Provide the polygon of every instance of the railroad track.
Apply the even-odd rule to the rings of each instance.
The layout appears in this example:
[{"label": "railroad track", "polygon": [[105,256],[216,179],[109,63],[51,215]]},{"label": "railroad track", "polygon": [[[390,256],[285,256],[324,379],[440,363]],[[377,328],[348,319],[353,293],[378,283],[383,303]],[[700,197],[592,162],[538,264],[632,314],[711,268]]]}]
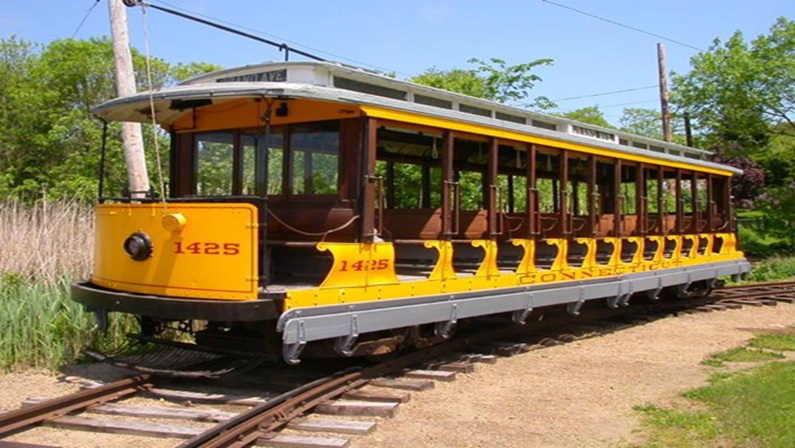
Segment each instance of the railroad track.
[{"label": "railroad track", "polygon": [[[628,312],[616,315],[614,310],[590,310],[575,318],[551,309],[543,320],[529,322],[524,328],[486,319],[447,343],[421,350],[372,366],[353,365],[333,372],[302,370],[255,372],[254,377],[266,375],[272,379],[259,397],[201,393],[170,389],[157,378],[141,374],[108,385],[88,384],[80,392],[55,399],[30,399],[20,409],[0,414],[0,446],[37,446],[12,442],[5,438],[39,425],[88,431],[159,437],[184,447],[300,446],[311,447],[344,447],[350,442],[346,435],[370,433],[377,423],[366,418],[395,416],[400,404],[411,399],[408,392],[426,390],[433,387],[436,381],[453,381],[457,374],[473,372],[477,363],[493,363],[502,357],[604,334],[672,315],[697,312],[706,312],[745,306],[772,306],[782,302],[795,304],[795,281],[728,286],[717,290],[709,297],[638,305],[627,308]],[[181,407],[125,404],[130,398],[145,396],[190,405]],[[198,407],[199,402],[245,410],[236,412]],[[185,426],[160,423],[164,420],[179,420],[205,423]],[[299,436],[297,431],[334,433],[342,436]],[[110,414],[126,418],[97,419],[94,414]],[[136,420],[141,418],[156,419],[159,423]],[[246,383],[245,377],[230,381]]]},{"label": "railroad track", "polygon": [[783,301],[791,303],[795,296],[795,281],[782,281],[780,282],[769,282],[733,285],[723,287],[713,292],[712,296],[719,301],[752,300],[774,300]]}]

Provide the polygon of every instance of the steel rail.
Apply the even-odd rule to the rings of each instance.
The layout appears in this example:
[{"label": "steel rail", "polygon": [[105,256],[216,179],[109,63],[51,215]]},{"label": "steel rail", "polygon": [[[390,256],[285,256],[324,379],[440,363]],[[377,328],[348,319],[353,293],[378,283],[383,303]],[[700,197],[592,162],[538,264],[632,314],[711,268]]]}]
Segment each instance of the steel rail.
[{"label": "steel rail", "polygon": [[514,333],[518,327],[501,328],[498,330],[479,334],[471,337],[452,340],[404,355],[398,358],[364,369],[353,371],[344,371],[336,375],[320,379],[279,396],[212,428],[179,446],[183,448],[244,447],[285,427],[290,420],[311,410],[319,404],[340,396],[348,391],[360,388],[372,379],[399,372],[427,360],[434,359],[447,352],[463,349],[474,343],[499,334]]},{"label": "steel rail", "polygon": [[49,419],[56,418],[75,411],[82,410],[94,405],[117,399],[124,396],[130,395],[149,388],[153,386],[150,374],[131,377],[100,387],[88,389],[72,394],[6,413],[0,415],[0,438],[13,434]]},{"label": "steel rail", "polygon": [[[320,403],[336,398],[347,392],[361,387],[372,379],[395,373],[399,373],[412,366],[430,360],[436,359],[445,353],[464,350],[473,345],[492,339],[574,323],[584,321],[581,317],[566,315],[537,322],[530,328],[526,326],[501,326],[469,336],[454,339],[410,353],[375,366],[355,371],[344,371],[332,376],[320,379],[283,394],[212,428],[180,445],[181,448],[199,448],[242,447],[249,446],[261,438],[265,438],[286,427],[290,420],[310,411]],[[641,313],[674,309],[685,309],[709,303],[714,303],[716,299],[709,296],[677,300],[673,302],[660,302],[636,305],[625,310]],[[625,314],[614,310],[591,310],[589,319],[621,316]]]},{"label": "steel rail", "polygon": [[744,292],[733,294],[725,294],[715,293],[712,297],[718,301],[747,300],[770,298],[778,297],[780,296],[795,295],[795,290],[767,290],[763,291]]},{"label": "steel rail", "polygon": [[736,290],[755,289],[767,287],[773,287],[777,288],[790,286],[795,288],[795,280],[791,280],[787,281],[765,282],[754,283],[740,284],[725,286],[715,290],[717,292],[728,290]]}]

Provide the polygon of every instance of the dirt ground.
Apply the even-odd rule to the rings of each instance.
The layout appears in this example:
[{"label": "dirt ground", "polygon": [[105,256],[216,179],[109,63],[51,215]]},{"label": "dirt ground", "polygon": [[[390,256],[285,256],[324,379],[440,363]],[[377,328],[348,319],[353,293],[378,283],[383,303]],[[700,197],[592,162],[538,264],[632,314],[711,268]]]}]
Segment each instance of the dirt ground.
[{"label": "dirt ground", "polygon": [[685,390],[702,385],[715,369],[699,364],[709,354],[741,345],[754,335],[749,329],[778,329],[795,324],[795,305],[780,304],[776,307],[748,308],[667,318],[599,337],[548,348],[501,360],[495,365],[480,365],[474,374],[464,375],[452,383],[437,383],[434,390],[412,395],[412,400],[402,406],[396,418],[380,422],[375,434],[352,443],[353,448],[431,446],[440,447],[615,447],[644,441],[641,426],[633,407],[645,403],[667,404]]},{"label": "dirt ground", "polygon": [[[463,375],[451,383],[436,383],[434,390],[413,394],[410,402],[401,405],[397,418],[380,420],[376,431],[368,436],[353,439],[352,448],[393,447],[614,447],[643,442],[643,433],[633,406],[649,403],[667,404],[685,390],[702,385],[714,369],[699,363],[710,354],[740,345],[754,335],[750,329],[780,329],[795,324],[795,305],[780,304],[776,307],[753,307],[663,319],[603,336],[539,350],[504,359],[493,365],[479,364],[474,374]],[[75,377],[109,381],[124,375],[123,370],[97,365],[69,368],[61,375],[38,372],[26,372],[0,376],[0,409],[15,409],[25,397],[62,395],[76,390]],[[149,448],[176,446],[180,441],[137,437],[70,432],[67,443],[61,430],[38,428],[8,439],[12,441],[82,447],[117,447],[145,445]]]}]

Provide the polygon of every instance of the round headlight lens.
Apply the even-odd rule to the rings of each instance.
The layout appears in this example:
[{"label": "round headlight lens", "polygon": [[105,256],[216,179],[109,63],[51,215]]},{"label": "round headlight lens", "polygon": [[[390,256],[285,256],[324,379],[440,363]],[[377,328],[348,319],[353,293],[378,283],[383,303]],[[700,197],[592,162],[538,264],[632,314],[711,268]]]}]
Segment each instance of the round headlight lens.
[{"label": "round headlight lens", "polygon": [[140,232],[136,232],[127,238],[123,243],[124,250],[131,258],[137,261],[144,261],[152,255],[153,248],[151,238],[146,233]]}]

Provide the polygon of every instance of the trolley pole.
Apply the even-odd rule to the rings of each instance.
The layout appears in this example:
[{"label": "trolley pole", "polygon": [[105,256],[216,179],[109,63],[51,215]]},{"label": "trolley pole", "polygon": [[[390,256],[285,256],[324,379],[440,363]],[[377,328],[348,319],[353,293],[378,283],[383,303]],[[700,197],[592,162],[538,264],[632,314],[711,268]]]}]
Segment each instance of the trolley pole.
[{"label": "trolley pole", "polygon": [[[121,0],[108,0],[114,55],[118,96],[127,96],[136,93],[136,87],[129,41],[126,8]],[[125,157],[128,173],[128,181],[131,198],[144,198],[150,189],[147,171],[141,127],[140,123],[122,122],[122,137]]]},{"label": "trolley pole", "polygon": [[662,43],[657,43],[658,66],[659,74],[659,84],[661,108],[663,135],[664,142],[672,142],[671,120],[668,101],[668,86],[666,68],[665,50]]}]

